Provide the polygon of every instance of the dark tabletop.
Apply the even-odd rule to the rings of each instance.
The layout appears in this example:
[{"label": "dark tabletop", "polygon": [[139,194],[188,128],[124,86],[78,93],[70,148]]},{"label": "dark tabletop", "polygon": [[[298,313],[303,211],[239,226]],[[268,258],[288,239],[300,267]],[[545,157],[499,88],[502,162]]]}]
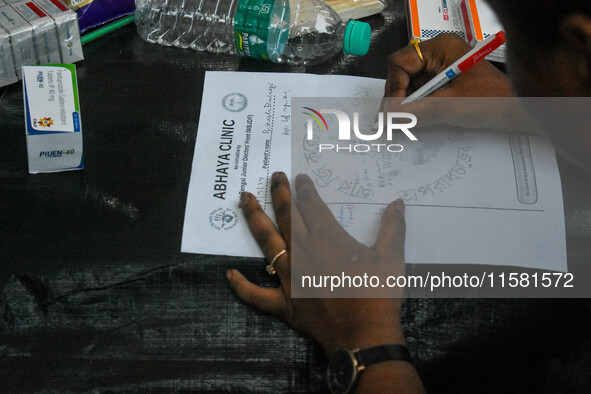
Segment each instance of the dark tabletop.
[{"label": "dark tabletop", "polygon": [[[358,58],[340,56],[318,67],[295,69],[258,61],[162,47],[141,41],[133,24],[85,46],[85,60],[77,64],[84,139],[85,170],[81,171],[34,175],[28,174],[21,83],[0,89],[0,390],[52,392],[82,391],[300,392],[323,392],[326,359],[320,348],[276,319],[244,305],[228,289],[225,270],[236,266],[253,282],[269,286],[278,284],[266,274],[264,260],[180,253],[182,226],[206,70],[330,73],[385,78],[387,55],[408,42],[403,2],[397,0],[380,15],[368,19],[375,33],[369,55]],[[403,305],[403,325],[413,357],[428,389],[434,392],[524,392],[591,391],[591,309],[587,300],[532,299],[408,299]],[[561,162],[566,217],[569,264],[589,261],[591,217],[588,176]]]}]

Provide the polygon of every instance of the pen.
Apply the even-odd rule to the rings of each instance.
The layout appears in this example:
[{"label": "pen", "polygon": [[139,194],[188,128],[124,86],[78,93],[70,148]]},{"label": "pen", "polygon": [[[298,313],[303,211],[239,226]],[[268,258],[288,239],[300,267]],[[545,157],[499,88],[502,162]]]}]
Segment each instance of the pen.
[{"label": "pen", "polygon": [[404,99],[401,104],[413,102],[429,95],[447,83],[458,75],[468,70],[479,62],[505,42],[505,35],[503,31],[499,32],[485,40],[476,44],[475,47],[459,59],[420,88]]}]

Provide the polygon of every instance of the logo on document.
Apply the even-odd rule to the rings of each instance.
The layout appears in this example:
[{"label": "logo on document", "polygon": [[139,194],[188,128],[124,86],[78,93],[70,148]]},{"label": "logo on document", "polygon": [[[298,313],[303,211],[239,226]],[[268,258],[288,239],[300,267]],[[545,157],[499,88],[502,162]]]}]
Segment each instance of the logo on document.
[{"label": "logo on document", "polygon": [[210,213],[209,220],[211,227],[212,227],[218,230],[229,230],[233,228],[238,222],[238,217],[232,209],[228,208],[219,208]]},{"label": "logo on document", "polygon": [[225,110],[232,112],[238,112],[242,111],[247,107],[248,101],[246,96],[240,93],[235,92],[227,94],[223,97],[222,101],[222,105]]}]

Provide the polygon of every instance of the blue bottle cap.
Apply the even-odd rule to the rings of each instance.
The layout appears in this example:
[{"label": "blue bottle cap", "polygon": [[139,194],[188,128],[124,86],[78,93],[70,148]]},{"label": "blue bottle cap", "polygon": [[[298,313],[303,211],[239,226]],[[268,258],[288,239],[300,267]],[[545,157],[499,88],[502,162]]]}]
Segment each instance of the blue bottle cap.
[{"label": "blue bottle cap", "polygon": [[346,27],[344,35],[344,43],[343,48],[345,53],[353,55],[362,56],[367,53],[370,45],[371,37],[371,28],[368,23],[350,20]]}]

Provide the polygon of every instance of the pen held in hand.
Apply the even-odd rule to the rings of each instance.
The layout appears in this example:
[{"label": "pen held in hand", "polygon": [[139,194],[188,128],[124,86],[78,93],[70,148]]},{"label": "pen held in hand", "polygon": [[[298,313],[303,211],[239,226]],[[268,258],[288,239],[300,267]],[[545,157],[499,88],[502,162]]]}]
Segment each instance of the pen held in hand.
[{"label": "pen held in hand", "polygon": [[474,48],[433,78],[428,82],[403,100],[401,104],[413,102],[418,100],[431,94],[443,86],[461,73],[465,72],[485,58],[489,54],[495,50],[505,42],[505,35],[503,31],[500,31],[484,41],[477,43]]}]

